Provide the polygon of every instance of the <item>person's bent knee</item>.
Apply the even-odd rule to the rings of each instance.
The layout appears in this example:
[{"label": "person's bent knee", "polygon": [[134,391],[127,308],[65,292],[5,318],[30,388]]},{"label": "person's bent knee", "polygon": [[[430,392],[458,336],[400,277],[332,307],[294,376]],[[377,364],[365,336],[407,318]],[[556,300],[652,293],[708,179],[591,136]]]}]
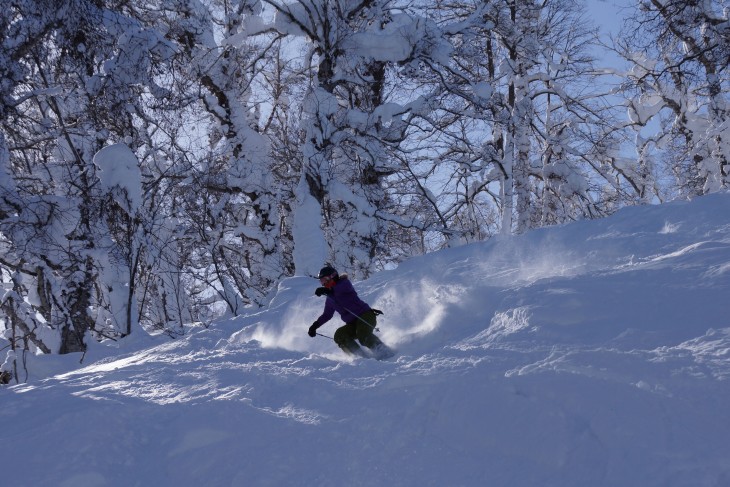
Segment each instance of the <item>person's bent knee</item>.
[{"label": "person's bent knee", "polygon": [[348,340],[347,333],[341,328],[336,330],[333,337],[334,341],[336,344],[341,346],[347,342]]}]

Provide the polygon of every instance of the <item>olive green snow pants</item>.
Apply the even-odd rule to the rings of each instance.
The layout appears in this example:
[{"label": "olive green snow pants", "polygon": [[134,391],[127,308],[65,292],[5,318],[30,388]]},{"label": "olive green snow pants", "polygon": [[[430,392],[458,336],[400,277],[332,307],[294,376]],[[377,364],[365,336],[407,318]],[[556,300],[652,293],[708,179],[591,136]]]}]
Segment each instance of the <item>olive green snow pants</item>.
[{"label": "olive green snow pants", "polygon": [[357,339],[362,345],[371,349],[381,344],[381,340],[373,333],[377,325],[375,312],[371,311],[367,311],[354,320],[337,329],[334,335],[334,341],[345,352],[351,354],[359,354],[363,351],[355,340]]}]

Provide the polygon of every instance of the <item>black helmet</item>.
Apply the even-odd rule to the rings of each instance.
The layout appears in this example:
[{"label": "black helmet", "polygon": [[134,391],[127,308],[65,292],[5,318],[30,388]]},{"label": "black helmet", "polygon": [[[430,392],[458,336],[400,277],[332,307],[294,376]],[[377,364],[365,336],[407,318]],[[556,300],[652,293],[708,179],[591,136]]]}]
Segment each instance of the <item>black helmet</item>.
[{"label": "black helmet", "polygon": [[328,277],[334,275],[336,278],[338,275],[337,270],[328,265],[327,265],[320,270],[318,275],[317,278],[320,279],[324,277]]}]

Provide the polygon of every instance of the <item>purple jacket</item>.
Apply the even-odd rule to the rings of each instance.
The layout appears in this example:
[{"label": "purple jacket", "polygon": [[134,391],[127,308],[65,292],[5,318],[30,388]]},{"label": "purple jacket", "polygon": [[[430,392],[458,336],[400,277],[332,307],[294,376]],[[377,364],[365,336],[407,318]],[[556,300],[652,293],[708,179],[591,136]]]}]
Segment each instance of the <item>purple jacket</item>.
[{"label": "purple jacket", "polygon": [[341,277],[332,289],[332,293],[326,297],[324,312],[315,322],[319,327],[333,317],[335,310],[339,313],[344,322],[349,323],[357,319],[357,317],[371,309],[370,306],[359,298],[351,282],[345,277]]}]

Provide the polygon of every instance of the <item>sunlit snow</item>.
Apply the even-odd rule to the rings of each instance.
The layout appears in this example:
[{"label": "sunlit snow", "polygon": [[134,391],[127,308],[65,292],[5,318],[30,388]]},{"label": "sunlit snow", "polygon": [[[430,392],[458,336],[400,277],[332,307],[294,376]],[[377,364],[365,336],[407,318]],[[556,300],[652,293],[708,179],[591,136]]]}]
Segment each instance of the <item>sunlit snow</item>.
[{"label": "sunlit snow", "polygon": [[[519,237],[501,237],[420,257],[354,285],[364,299],[385,311],[379,323],[381,337],[400,352],[391,361],[347,360],[327,337],[308,338],[306,329],[321,311],[322,300],[313,295],[316,280],[299,276],[283,282],[268,309],[212,325],[176,340],[146,337],[139,329],[119,348],[93,346],[81,367],[78,355],[30,359],[28,383],[0,389],[6,486],[464,486],[649,487],[730,485],[730,324],[727,301],[730,290],[730,194],[714,194],[693,201],[625,209],[610,218],[536,230]],[[319,330],[331,336],[338,324],[332,321]]]}]

